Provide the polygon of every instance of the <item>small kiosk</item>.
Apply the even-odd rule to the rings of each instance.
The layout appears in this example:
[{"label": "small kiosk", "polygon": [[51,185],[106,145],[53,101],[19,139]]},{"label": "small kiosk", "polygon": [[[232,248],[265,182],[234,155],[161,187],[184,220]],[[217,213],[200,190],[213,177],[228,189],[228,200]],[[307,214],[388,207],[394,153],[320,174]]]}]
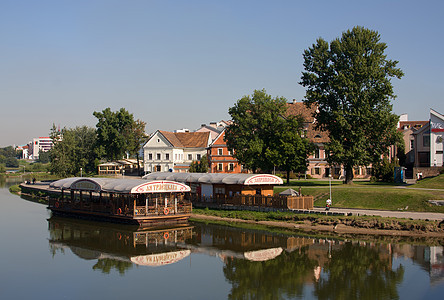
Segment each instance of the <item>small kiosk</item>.
[{"label": "small kiosk", "polygon": [[179,223],[187,220],[191,214],[192,206],[186,194],[190,192],[190,187],[185,184],[168,180],[119,179],[103,178],[91,178],[78,177],[59,180],[50,184],[50,189],[60,190],[60,196],[49,200],[49,209],[56,215],[76,216],[81,218],[96,219],[120,223],[135,224],[142,226],[157,225],[161,223]]}]

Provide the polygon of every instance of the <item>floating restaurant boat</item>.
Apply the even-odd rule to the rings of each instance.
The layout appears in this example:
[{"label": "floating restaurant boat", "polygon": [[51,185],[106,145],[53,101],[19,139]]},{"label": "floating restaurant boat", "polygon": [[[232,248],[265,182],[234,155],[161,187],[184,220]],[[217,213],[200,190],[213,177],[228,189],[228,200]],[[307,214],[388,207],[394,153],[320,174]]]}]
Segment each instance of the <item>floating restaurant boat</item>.
[{"label": "floating restaurant boat", "polygon": [[190,191],[190,187],[185,184],[173,181],[163,180],[123,179],[74,177],[58,180],[50,184],[49,189],[60,191],[59,196],[50,198],[48,207],[54,215],[71,216],[82,218],[93,219],[120,223],[135,224],[143,227],[165,223],[181,223],[189,219],[193,206],[186,196]]}]

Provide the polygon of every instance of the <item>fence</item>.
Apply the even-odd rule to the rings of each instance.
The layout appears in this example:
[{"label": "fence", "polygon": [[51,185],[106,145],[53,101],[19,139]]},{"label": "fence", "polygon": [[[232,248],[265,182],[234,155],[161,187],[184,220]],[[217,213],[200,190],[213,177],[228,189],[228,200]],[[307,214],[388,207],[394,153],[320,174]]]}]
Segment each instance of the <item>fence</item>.
[{"label": "fence", "polygon": [[312,196],[302,196],[298,197],[294,196],[273,196],[251,195],[233,195],[232,197],[225,195],[214,195],[211,197],[207,197],[193,194],[191,199],[193,203],[202,204],[208,204],[222,206],[222,205],[227,206],[254,207],[259,207],[281,209],[304,209],[308,210],[313,209],[313,204],[314,200]]}]

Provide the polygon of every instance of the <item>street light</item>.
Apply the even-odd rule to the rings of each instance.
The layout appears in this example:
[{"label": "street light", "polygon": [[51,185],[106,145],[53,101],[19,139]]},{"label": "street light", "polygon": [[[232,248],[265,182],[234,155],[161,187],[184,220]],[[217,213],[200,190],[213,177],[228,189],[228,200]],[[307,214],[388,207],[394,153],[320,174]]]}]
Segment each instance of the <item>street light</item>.
[{"label": "street light", "polygon": [[80,169],[81,175],[80,173],[81,176],[79,177],[83,177],[82,174],[82,166]]},{"label": "street light", "polygon": [[332,177],[330,173],[329,176],[329,181],[330,195],[330,200],[332,200],[331,185],[331,179]]},{"label": "street light", "polygon": [[331,188],[331,176],[332,178],[331,174],[328,175],[329,179],[329,183],[330,195],[329,199],[327,199],[326,204],[326,209],[327,211],[331,209],[330,208],[332,203],[331,197],[332,199]]}]

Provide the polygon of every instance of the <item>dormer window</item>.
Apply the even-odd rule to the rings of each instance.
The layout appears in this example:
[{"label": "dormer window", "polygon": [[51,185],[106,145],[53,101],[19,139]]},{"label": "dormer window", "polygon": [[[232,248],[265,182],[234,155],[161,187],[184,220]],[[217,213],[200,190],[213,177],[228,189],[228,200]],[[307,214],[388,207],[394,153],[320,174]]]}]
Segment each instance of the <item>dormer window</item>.
[{"label": "dormer window", "polygon": [[318,134],[313,138],[320,138],[322,137]]}]

